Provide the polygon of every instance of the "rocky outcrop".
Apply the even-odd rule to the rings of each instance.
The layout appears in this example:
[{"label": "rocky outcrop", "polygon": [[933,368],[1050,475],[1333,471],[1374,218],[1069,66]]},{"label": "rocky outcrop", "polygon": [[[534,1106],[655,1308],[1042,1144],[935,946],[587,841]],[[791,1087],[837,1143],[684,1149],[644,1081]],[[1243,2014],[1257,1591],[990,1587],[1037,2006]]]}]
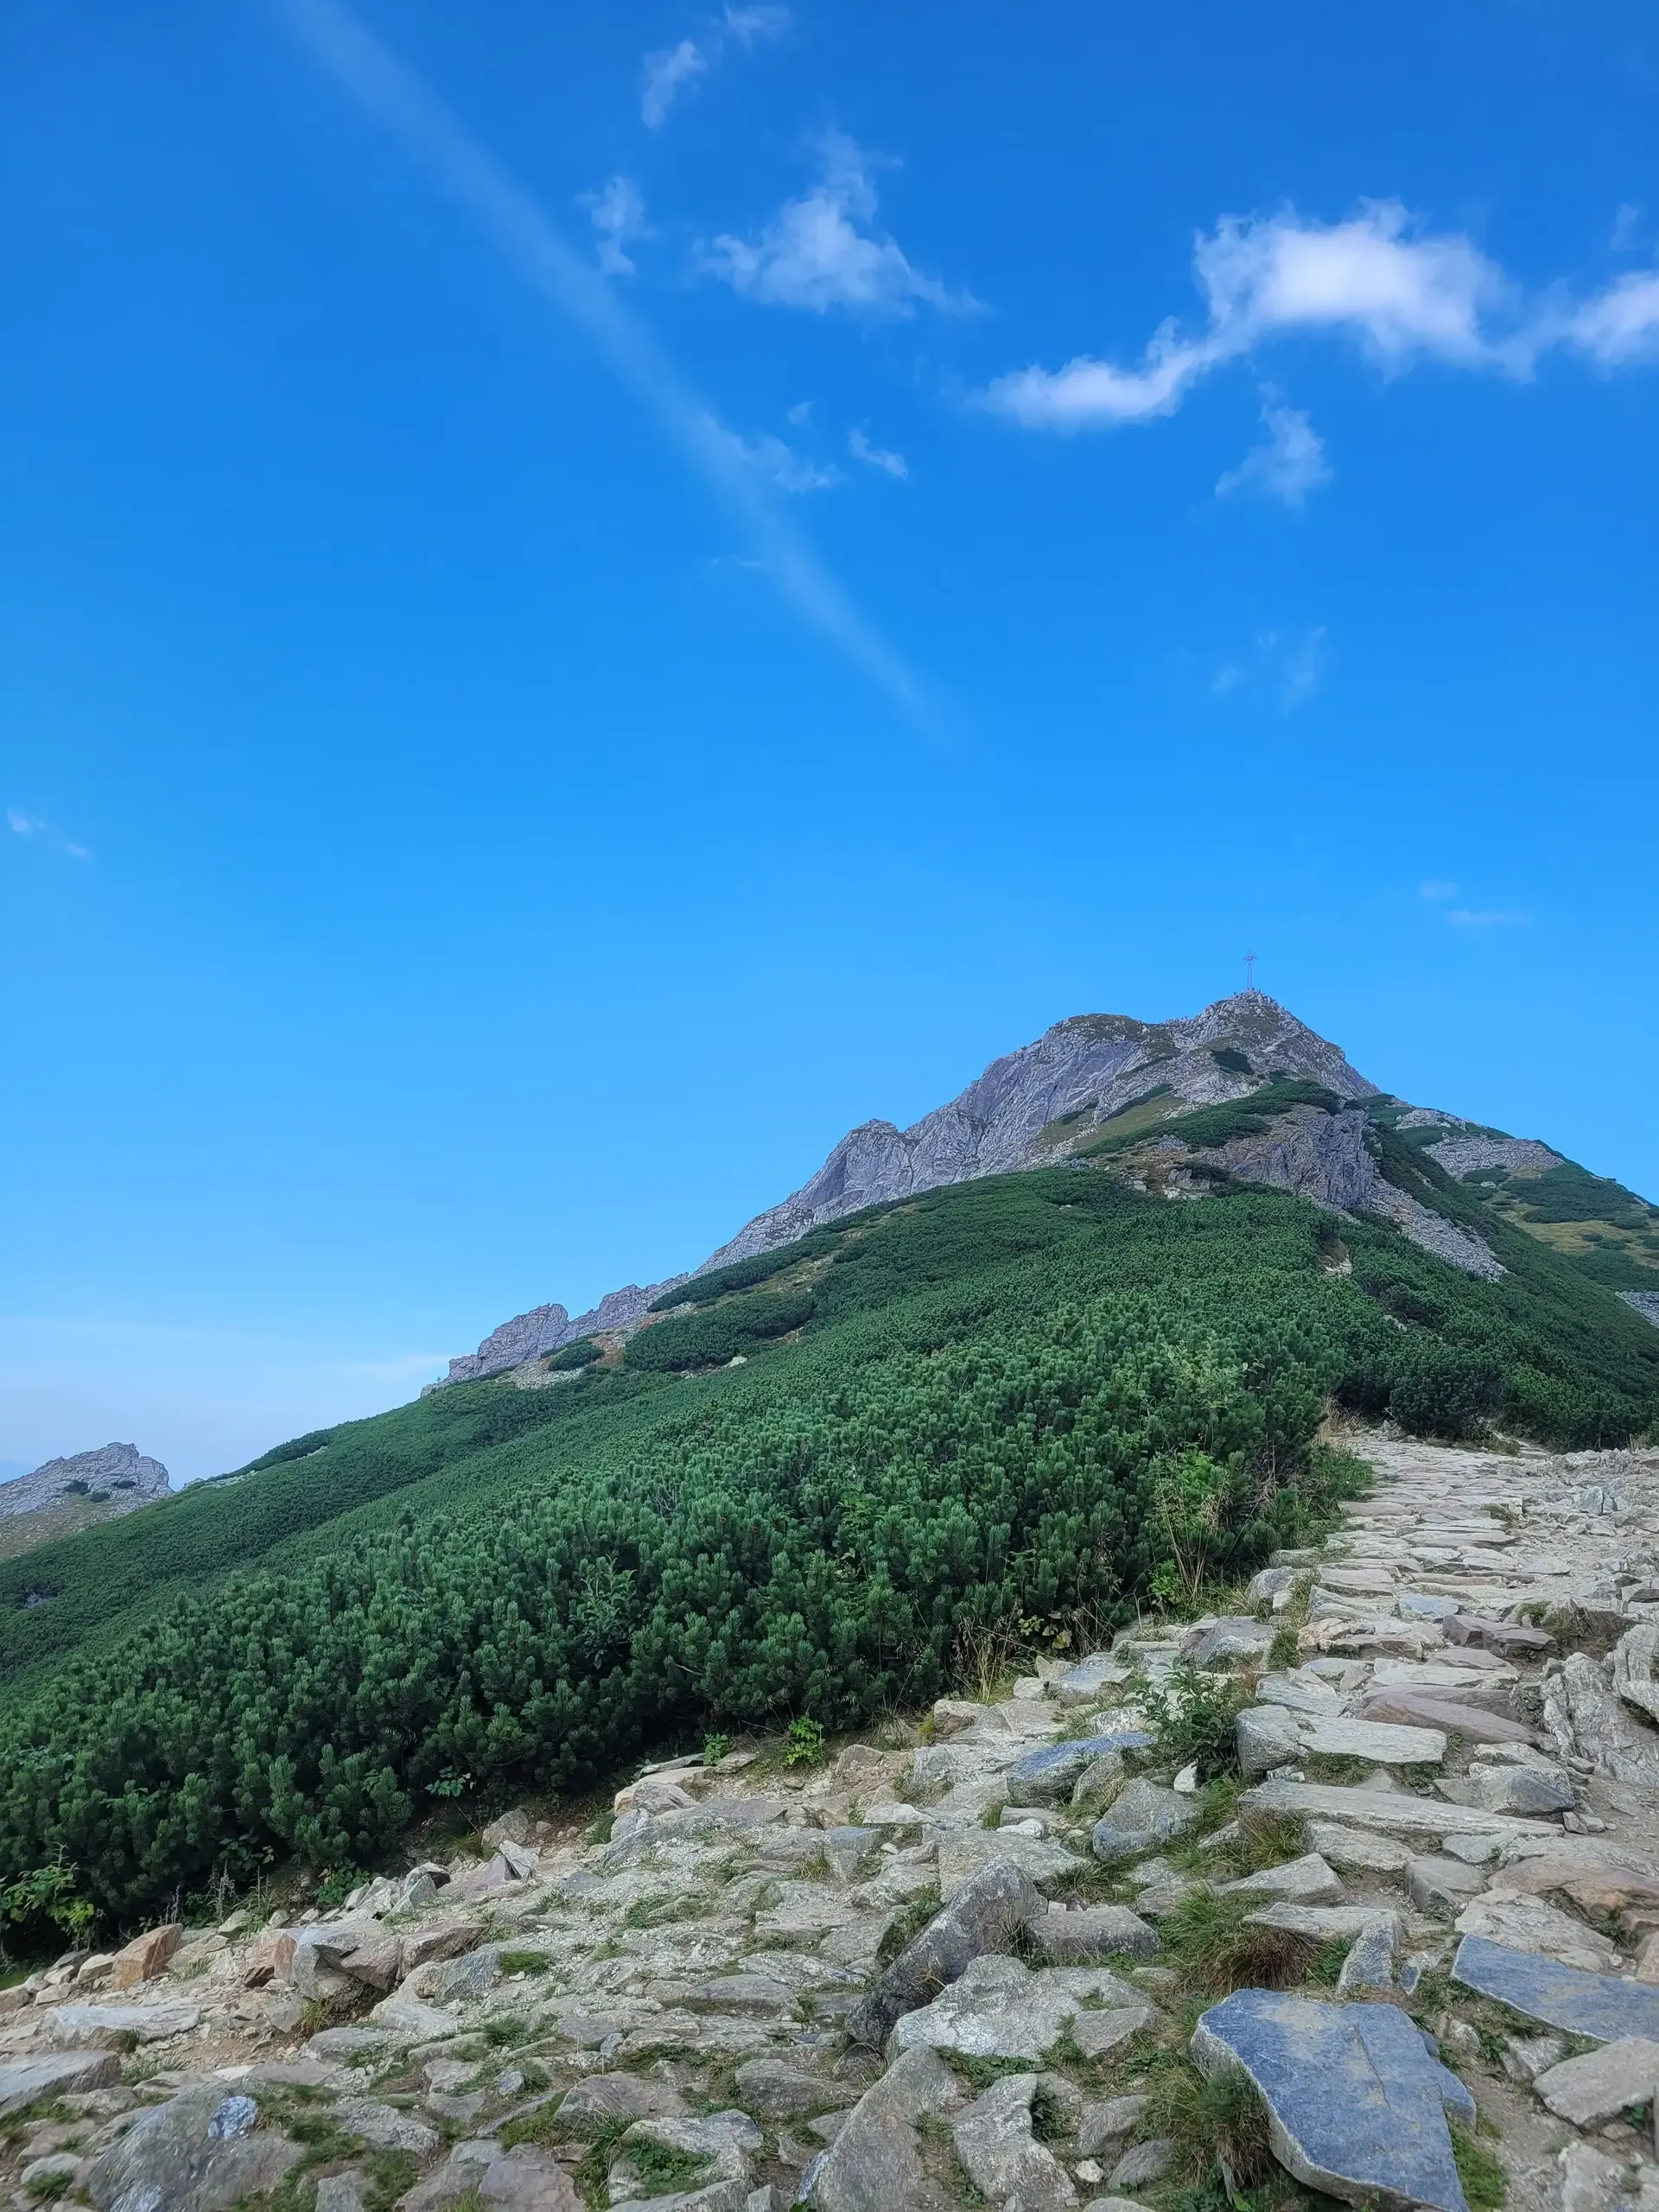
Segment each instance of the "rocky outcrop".
[{"label": "rocky outcrop", "polygon": [[1350,1100],[1378,1096],[1377,1089],[1350,1066],[1341,1052],[1262,993],[1248,992],[1215,1003],[1195,1018],[1149,1024],[1116,1014],[1081,1016],[1060,1022],[1034,1043],[996,1060],[958,1096],[904,1131],[880,1120],[864,1123],[844,1137],[816,1175],[789,1198],[753,1219],[704,1264],[712,1268],[791,1241],[815,1227],[868,1205],[931,1188],[1036,1165],[1160,1086],[1191,1107],[1243,1096],[1269,1073],[1312,1079]]},{"label": "rocky outcrop", "polygon": [[546,1356],[582,1338],[609,1332],[630,1332],[639,1325],[654,1299],[686,1278],[679,1274],[649,1286],[629,1285],[605,1294],[595,1307],[571,1319],[563,1305],[550,1303],[504,1323],[482,1341],[476,1353],[451,1359],[445,1382],[452,1383],[508,1371]]},{"label": "rocky outcrop", "polygon": [[94,1451],[48,1461],[29,1474],[0,1486],[0,1519],[16,1516],[68,1500],[87,1501],[107,1507],[106,1517],[135,1510],[170,1491],[168,1471],[156,1460],[139,1453],[132,1443],[111,1443]]}]

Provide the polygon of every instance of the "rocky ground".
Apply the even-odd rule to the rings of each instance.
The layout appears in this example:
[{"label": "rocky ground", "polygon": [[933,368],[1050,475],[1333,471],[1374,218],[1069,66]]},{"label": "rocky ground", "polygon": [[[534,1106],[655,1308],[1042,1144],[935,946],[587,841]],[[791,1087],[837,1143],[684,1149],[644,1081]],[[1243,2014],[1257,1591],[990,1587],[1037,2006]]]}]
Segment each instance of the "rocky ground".
[{"label": "rocky ground", "polygon": [[[984,2203],[1019,2212],[1175,2203],[1198,2212],[1333,2197],[1382,2209],[1659,2212],[1653,2120],[1659,2056],[1659,1456],[1485,1453],[1367,1438],[1379,1484],[1319,1552],[1284,1554],[1218,1618],[1134,1630],[1071,1666],[1056,1660],[793,1771],[773,1746],[646,1769],[586,1838],[510,1813],[458,1856],[375,1879],[334,1911],[235,1912],[216,1929],[160,1927],[115,1954],[75,1954],[0,1994],[0,2190],[17,2208],[59,2199],[113,2212],[198,2212],[266,2202],[286,2212],[612,2205],[639,2212],[896,2212]],[[1200,1783],[1230,1735],[1244,1778]]]}]

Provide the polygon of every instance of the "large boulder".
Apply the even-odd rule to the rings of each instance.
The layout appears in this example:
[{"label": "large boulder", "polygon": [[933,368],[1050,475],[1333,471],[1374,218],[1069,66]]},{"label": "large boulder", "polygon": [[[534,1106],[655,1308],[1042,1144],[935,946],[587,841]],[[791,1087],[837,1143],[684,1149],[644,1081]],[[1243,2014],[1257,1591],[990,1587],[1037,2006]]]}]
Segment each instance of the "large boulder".
[{"label": "large boulder", "polygon": [[149,2004],[60,2005],[52,2008],[47,2017],[48,2036],[59,2047],[124,2050],[133,2044],[160,2042],[193,2031],[200,2022],[200,2006],[184,2000],[171,2000]]},{"label": "large boulder", "polygon": [[925,2118],[943,2118],[960,2101],[956,2078],[931,2049],[918,2048],[905,2053],[863,2096],[841,2127],[832,2145],[806,2170],[798,2199],[821,2212],[896,2212],[896,2208],[929,2212],[950,2202],[927,2178],[921,2158],[917,2126]]},{"label": "large boulder", "polygon": [[1472,2123],[1476,2113],[1467,2089],[1430,2055],[1423,2037],[1405,2012],[1388,2003],[1329,2004],[1287,1993],[1242,1989],[1202,2015],[1191,2043],[1194,2063],[1211,2077],[1238,2069],[1253,2083],[1267,2109],[1270,2147],[1280,2164],[1304,2185],[1345,2201],[1402,2212],[1426,2205],[1444,2212],[1467,2212],[1446,2117],[1448,2109]]},{"label": "large boulder", "polygon": [[1127,1906],[1105,1904],[1042,1913],[1030,1923],[1029,1932],[1033,1945],[1046,1962],[1057,1965],[1095,1964],[1118,1955],[1141,1959],[1152,1958],[1159,1949],[1159,1935],[1135,1912]]},{"label": "large boulder", "polygon": [[1045,1910],[1044,1903],[1029,1875],[1010,1859],[1001,1858],[975,1874],[894,1960],[847,2021],[847,2031],[854,2040],[880,2050],[901,2015],[928,2002],[957,1978],[981,1955],[1011,1948],[1027,1923]]},{"label": "large boulder", "polygon": [[1252,1781],[1300,1759],[1302,1752],[1302,1716],[1297,1709],[1277,1702],[1244,1707],[1235,1719],[1235,1751],[1243,1778]]},{"label": "large boulder", "polygon": [[149,1930],[135,1938],[114,1956],[110,1978],[112,1987],[127,1990],[161,1974],[177,1951],[184,1936],[181,1923],[171,1923]]},{"label": "large boulder", "polygon": [[36,2103],[49,2101],[57,2097],[109,2087],[120,2080],[119,2059],[112,2050],[92,2050],[48,2056],[10,2059],[0,2063],[0,2121]]},{"label": "large boulder", "polygon": [[92,2162],[82,2181],[85,2195],[103,2212],[225,2212],[243,2199],[273,2190],[302,2154],[302,2148],[279,2133],[259,2130],[257,2108],[252,2099],[217,2083],[190,2088],[137,2120],[130,2128]]}]

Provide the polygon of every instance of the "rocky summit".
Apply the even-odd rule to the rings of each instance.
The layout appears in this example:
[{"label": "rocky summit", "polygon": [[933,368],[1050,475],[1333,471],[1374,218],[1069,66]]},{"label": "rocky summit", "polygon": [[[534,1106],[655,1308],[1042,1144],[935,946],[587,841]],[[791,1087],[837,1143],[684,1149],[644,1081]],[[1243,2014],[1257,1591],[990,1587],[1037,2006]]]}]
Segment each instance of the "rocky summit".
[{"label": "rocky summit", "polygon": [[[1046,1656],[1008,1675],[988,1652],[976,1689],[839,1745],[754,1740],[643,1766],[586,1825],[521,1804],[444,1850],[411,1849],[325,1907],[310,1877],[274,1896],[263,1884],[227,1916],[151,1926],[119,1948],[73,1950],[0,1994],[0,2116],[8,2201],[204,2212],[239,2203],[346,2212],[465,2205],[643,2212],[934,2212],[986,2202],[1015,2212],[1123,2212],[1220,2181],[1244,2196],[1445,2212],[1654,2212],[1659,2040],[1659,1453],[1455,1448],[1371,1431],[1346,1438],[1377,1478],[1322,1545],[1282,1554],[1210,1615],[1147,1618],[1096,1650]],[[1232,1748],[1244,1780],[1216,1783]]]},{"label": "rocky summit", "polygon": [[31,1472],[0,1486],[0,1558],[13,1557],[39,1545],[134,1510],[170,1492],[168,1471],[156,1460],[139,1453],[133,1444],[116,1442],[78,1455],[50,1460]]},{"label": "rocky summit", "polygon": [[[1590,1175],[1536,1138],[1519,1138],[1392,1096],[1351,1067],[1344,1054],[1265,994],[1252,989],[1215,1002],[1193,1018],[1147,1023],[1122,1014],[1074,1016],[995,1063],[954,1099],[904,1130],[876,1119],[849,1131],[804,1185],[746,1224],[689,1275],[613,1293],[574,1320],[556,1304],[514,1318],[449,1367],[448,1382],[522,1369],[585,1337],[619,1344],[664,1309],[677,1286],[778,1249],[860,1211],[963,1181],[1077,1160],[1179,1198],[1201,1198],[1221,1176],[1292,1192],[1334,1213],[1378,1217],[1463,1273],[1490,1281],[1504,1274],[1478,1219],[1482,1206],[1540,1235],[1659,1326],[1659,1211],[1617,1185]],[[1455,1184],[1465,1206],[1448,1207],[1435,1184]]]}]

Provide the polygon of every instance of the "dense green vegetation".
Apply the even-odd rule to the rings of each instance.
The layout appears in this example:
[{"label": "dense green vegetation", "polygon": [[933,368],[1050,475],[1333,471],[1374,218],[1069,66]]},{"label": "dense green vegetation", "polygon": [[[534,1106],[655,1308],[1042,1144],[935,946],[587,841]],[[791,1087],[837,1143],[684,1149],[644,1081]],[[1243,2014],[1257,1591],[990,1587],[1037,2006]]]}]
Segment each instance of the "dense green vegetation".
[{"label": "dense green vegetation", "polygon": [[1326,1087],[1296,1077],[1276,1077],[1244,1097],[1174,1117],[1167,1125],[1168,1132],[1198,1148],[1216,1148],[1238,1137],[1263,1134],[1272,1118],[1294,1106],[1311,1105],[1334,1113],[1343,1102]]},{"label": "dense green vegetation", "polygon": [[434,1796],[586,1787],[647,1744],[805,1718],[833,1731],[944,1688],[977,1631],[1054,1642],[1093,1637],[1156,1592],[1240,1572],[1319,1522],[1329,1473],[1313,1439],[1328,1398],[1455,1434],[1493,1414],[1567,1442],[1608,1440],[1659,1422],[1659,1333],[1383,1130],[1386,1172],[1481,1224],[1512,1273],[1492,1285],[1465,1279],[1378,1224],[1343,1224],[1352,1276],[1330,1271],[1330,1224],[1299,1199],[1252,1188],[1177,1205],[1080,1166],[942,1189],[814,1234],[810,1287],[775,1281],[804,1253],[635,1337],[620,1368],[588,1368],[555,1391],[480,1380],[267,1455],[259,1466],[0,1568],[0,1884],[60,1862],[115,1919],[273,1853],[334,1865],[372,1858]]}]

